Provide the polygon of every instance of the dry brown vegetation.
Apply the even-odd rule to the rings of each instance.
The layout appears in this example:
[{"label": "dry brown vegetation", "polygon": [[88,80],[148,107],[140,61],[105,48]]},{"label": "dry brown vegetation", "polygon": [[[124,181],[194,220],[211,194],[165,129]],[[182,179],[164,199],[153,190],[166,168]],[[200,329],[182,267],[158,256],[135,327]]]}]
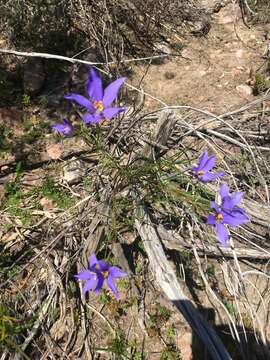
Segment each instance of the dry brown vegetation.
[{"label": "dry brown vegetation", "polygon": [[[210,88],[205,106],[196,106],[195,90],[187,89],[190,104],[176,102],[169,106],[177,96],[168,98],[178,88],[171,86],[181,65],[172,55],[179,55],[184,43],[194,43],[196,58],[187,59],[185,65],[198,68],[205,61],[210,69],[206,79],[192,80],[184,85],[200,89],[200,83],[213,84],[216,72],[221,85],[225,76],[218,71],[229,64],[225,60],[212,71],[213,60],[196,55],[203,52],[200,46],[217,48],[221,38],[221,53],[212,52],[221,57],[227,46],[223,35],[234,30],[235,38],[242,38],[230,48],[245,47],[246,26],[232,23],[229,30],[215,18],[198,6],[198,2],[174,1],[58,1],[21,1],[0,3],[1,26],[6,30],[1,43],[22,51],[52,52],[59,55],[72,56],[82,51],[80,59],[105,63],[99,66],[107,83],[113,74],[129,73],[132,83],[128,79],[119,99],[119,104],[128,104],[128,111],[112,121],[93,127],[80,126],[77,109],[68,105],[61,97],[69,90],[83,91],[87,66],[45,61],[46,82],[40,96],[24,94],[22,82],[23,61],[8,54],[1,57],[0,90],[0,151],[0,359],[151,359],[203,359],[267,359],[269,355],[270,330],[269,325],[269,194],[270,170],[268,68],[260,70],[260,92],[241,101],[224,91],[223,95],[227,111],[212,112],[209,108],[219,109],[210,92],[216,93],[220,87]],[[225,180],[233,189],[246,192],[243,205],[253,221],[232,231],[228,247],[222,248],[217,242],[214,232],[203,222],[209,210],[209,201],[215,198],[219,183],[203,185],[191,176],[190,168],[202,150],[207,149],[218,157],[218,167],[226,172]],[[98,297],[91,292],[84,297],[81,285],[74,278],[74,274],[87,265],[92,252],[124,269],[130,276],[118,282],[121,300],[117,302],[107,290]],[[51,133],[50,123],[66,116],[76,123],[75,136],[69,139],[60,138]],[[242,18],[252,27],[253,11],[267,11],[267,2],[241,2],[243,12],[237,13],[239,23]],[[234,75],[229,78],[235,88],[239,71],[241,80],[248,77],[244,62],[228,68]],[[170,56],[166,63],[152,66],[153,56],[166,53],[170,49]],[[172,92],[165,91],[157,75],[164,72]],[[206,37],[212,25],[218,27],[212,40]],[[139,57],[151,57],[139,66],[132,60]],[[248,82],[256,89],[257,74]],[[256,62],[265,62],[259,54]],[[255,51],[248,54],[252,62]],[[144,72],[137,82],[139,70]]]}]

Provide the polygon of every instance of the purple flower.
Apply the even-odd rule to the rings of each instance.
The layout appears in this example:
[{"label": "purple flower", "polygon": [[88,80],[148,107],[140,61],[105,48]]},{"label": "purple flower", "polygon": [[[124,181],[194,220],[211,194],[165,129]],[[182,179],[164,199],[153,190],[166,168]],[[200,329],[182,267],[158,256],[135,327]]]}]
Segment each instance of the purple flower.
[{"label": "purple flower", "polygon": [[86,281],[83,287],[83,292],[85,293],[91,290],[98,294],[102,288],[105,281],[117,299],[119,299],[119,294],[116,287],[115,282],[115,278],[124,277],[128,275],[118,267],[109,265],[106,261],[98,260],[95,254],[90,256],[89,263],[89,270],[82,270],[75,276],[78,280],[82,280]]},{"label": "purple flower", "polygon": [[88,112],[82,116],[85,123],[99,123],[103,119],[110,119],[117,115],[117,114],[126,110],[126,108],[120,107],[111,107],[111,103],[116,99],[118,93],[121,86],[126,79],[123,77],[119,78],[107,86],[103,92],[102,81],[101,79],[95,70],[91,68],[89,71],[89,75],[86,87],[89,96],[89,100],[85,97],[75,93],[71,93],[65,96],[66,99],[74,101],[85,108]]},{"label": "purple flower", "polygon": [[61,123],[56,123],[51,126],[51,127],[59,133],[61,133],[68,137],[72,135],[73,130],[73,126],[71,122],[67,119],[63,119],[63,122]]},{"label": "purple flower", "polygon": [[243,192],[229,193],[229,188],[227,184],[221,184],[220,191],[221,205],[220,205],[213,201],[210,202],[211,208],[214,210],[215,214],[209,214],[207,218],[206,223],[211,225],[215,225],[215,228],[218,239],[222,245],[222,246],[226,246],[229,235],[229,231],[225,225],[238,226],[247,222],[250,220],[244,209],[237,206],[237,205],[241,200],[244,194]]},{"label": "purple flower", "polygon": [[203,182],[207,182],[212,181],[220,177],[226,175],[222,172],[217,172],[213,174],[209,171],[215,166],[216,160],[216,156],[213,156],[215,155],[209,157],[207,151],[206,151],[201,154],[199,158],[198,165],[192,167],[192,171],[194,172],[194,176]]}]

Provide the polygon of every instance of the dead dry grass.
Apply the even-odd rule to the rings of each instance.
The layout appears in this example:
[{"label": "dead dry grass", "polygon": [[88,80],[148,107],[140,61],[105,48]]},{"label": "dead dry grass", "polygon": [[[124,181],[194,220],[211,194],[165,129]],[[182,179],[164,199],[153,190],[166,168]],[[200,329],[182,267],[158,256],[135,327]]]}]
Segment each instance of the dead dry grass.
[{"label": "dead dry grass", "polygon": [[[180,359],[185,353],[202,354],[202,360],[208,357],[197,343],[200,337],[215,359],[230,359],[219,340],[209,326],[210,321],[233,359],[240,358],[265,359],[269,357],[269,223],[269,104],[270,96],[266,94],[218,115],[199,106],[179,105],[169,106],[164,99],[154,96],[161,106],[150,112],[144,105],[149,96],[132,84],[133,94],[127,91],[121,100],[131,104],[127,114],[111,123],[103,123],[101,129],[93,128],[80,134],[83,139],[64,139],[58,155],[53,151],[44,158],[44,144],[54,146],[56,141],[45,127],[46,140],[34,139],[31,131],[31,148],[37,155],[24,164],[11,157],[1,163],[2,204],[0,214],[1,227],[0,284],[1,291],[0,324],[2,353],[1,360],[29,358],[34,359]],[[217,190],[217,185],[201,186],[190,175],[188,170],[205,147],[218,156],[219,167],[226,170],[226,180],[233,189],[245,191],[244,205],[252,219],[250,223],[233,231],[229,246],[225,250],[217,244],[214,234],[204,223],[203,219]],[[115,262],[129,273],[129,278],[119,284],[122,301],[116,302],[107,291],[97,298],[92,294],[83,297],[81,286],[72,277],[87,263],[90,254],[98,251],[101,257]],[[62,182],[66,164],[75,160],[81,164],[82,177],[73,185]],[[139,93],[138,100],[133,103],[129,97]],[[111,57],[115,45],[108,41]],[[10,134],[4,134],[7,147]],[[138,3],[146,14],[145,3]],[[97,14],[87,14],[87,21]],[[86,5],[82,1],[82,9],[84,15]],[[185,334],[190,336],[187,344]]]}]

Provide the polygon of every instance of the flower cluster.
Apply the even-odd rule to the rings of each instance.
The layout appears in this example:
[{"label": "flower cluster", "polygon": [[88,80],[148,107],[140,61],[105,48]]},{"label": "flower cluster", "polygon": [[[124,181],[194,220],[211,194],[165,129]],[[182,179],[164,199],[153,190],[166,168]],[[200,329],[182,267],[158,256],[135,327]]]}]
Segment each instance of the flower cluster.
[{"label": "flower cluster", "polygon": [[58,132],[63,134],[67,137],[70,137],[72,135],[73,131],[73,126],[71,122],[67,119],[63,119],[62,123],[56,123],[51,126],[52,128]]},{"label": "flower cluster", "polygon": [[[76,93],[70,93],[65,96],[66,99],[74,102],[84,109],[82,117],[85,124],[93,123],[95,124],[99,123],[104,119],[111,119],[120,113],[125,111],[126,107],[113,107],[112,104],[116,98],[121,87],[125,80],[123,77],[117,79],[103,89],[101,78],[95,70],[90,67],[86,85],[87,97],[81,95]],[[244,209],[238,206],[243,197],[244,193],[240,192],[230,193],[229,186],[225,183],[221,184],[217,202],[211,201],[210,206],[213,211],[206,219],[207,225],[214,225],[217,237],[222,246],[226,246],[230,234],[227,225],[234,227],[250,221],[250,220]],[[119,268],[101,260],[98,260],[94,253],[89,260],[89,269],[82,269],[74,278],[84,281],[83,292],[94,291],[97,295],[101,290],[105,282],[116,298],[120,297],[114,280],[128,275]],[[193,175],[198,181],[205,183],[216,180],[226,174],[223,172],[211,172],[216,164],[216,155],[209,156],[206,150],[200,156],[198,160],[198,164],[191,167]],[[73,125],[68,119],[64,119],[61,123],[52,124],[52,128],[59,133],[68,137],[72,135],[73,131]]]},{"label": "flower cluster", "polygon": [[120,278],[128,275],[116,266],[111,266],[106,261],[98,260],[95,254],[90,256],[89,263],[89,269],[85,270],[81,270],[75,277],[76,279],[85,281],[83,288],[84,293],[91,290],[98,294],[99,294],[105,282],[106,282],[108,286],[111,290],[117,299],[119,299],[119,294],[117,288],[115,284],[115,278]]},{"label": "flower cluster", "polygon": [[[110,84],[103,90],[102,80],[98,74],[94,69],[90,68],[86,85],[86,89],[88,94],[88,98],[76,93],[69,93],[63,98],[74,102],[81,106],[86,111],[82,117],[85,124],[86,123],[98,123],[104,119],[110,120],[118,114],[125,111],[126,107],[112,107],[111,105],[116,98],[125,78],[123,77],[117,79]],[[65,118],[62,123],[57,123],[52,125],[52,128],[58,132],[66,136],[71,136],[73,131],[73,127],[70,121]]]},{"label": "flower cluster", "polygon": [[222,172],[212,173],[209,171],[215,166],[216,162],[216,157],[214,156],[208,156],[208,152],[206,151],[204,152],[203,152],[199,158],[198,163],[198,165],[192,167],[192,171],[194,172],[194,176],[203,182],[207,182],[212,181],[220,177],[226,175]]},{"label": "flower cluster", "polygon": [[237,206],[243,197],[244,193],[242,192],[229,193],[229,188],[227,184],[222,184],[220,187],[220,199],[219,204],[212,200],[210,204],[213,211],[214,209],[214,214],[210,214],[208,215],[206,223],[211,225],[215,225],[217,236],[221,244],[225,247],[229,236],[229,231],[225,225],[229,225],[234,227],[245,223],[250,220],[246,213],[244,209]]},{"label": "flower cluster", "polygon": [[[228,185],[224,183],[220,187],[218,203],[214,201],[210,201],[210,206],[213,210],[214,214],[209,214],[206,221],[207,224],[215,226],[217,237],[222,246],[226,246],[229,236],[229,231],[226,225],[229,225],[233,227],[238,226],[247,222],[250,220],[244,209],[239,207],[238,204],[243,197],[244,193],[240,192],[230,193]],[[205,183],[214,180],[226,174],[222,172],[218,172],[214,173],[210,172],[215,165],[216,161],[216,156],[208,156],[208,152],[206,151],[200,155],[197,166],[193,166],[192,169],[194,176],[200,181]]]}]

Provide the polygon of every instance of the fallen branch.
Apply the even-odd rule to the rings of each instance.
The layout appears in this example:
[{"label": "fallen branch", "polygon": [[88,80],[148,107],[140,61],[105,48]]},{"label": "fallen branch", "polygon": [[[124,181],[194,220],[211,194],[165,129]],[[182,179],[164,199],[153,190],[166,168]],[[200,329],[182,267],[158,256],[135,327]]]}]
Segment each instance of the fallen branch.
[{"label": "fallen branch", "polygon": [[0,53],[5,54],[9,54],[18,56],[29,57],[36,57],[41,58],[58,60],[65,61],[75,64],[75,63],[79,63],[91,66],[100,65],[110,65],[114,64],[130,62],[134,62],[150,60],[167,57],[169,56],[169,54],[155,55],[148,57],[139,58],[122,60],[115,62],[117,61],[105,62],[91,62],[84,60],[78,59],[74,57],[71,58],[69,57],[58,55],[46,53],[32,52],[24,52],[8,49],[0,49]]},{"label": "fallen branch", "polygon": [[[216,258],[224,257],[233,258],[235,253],[239,259],[243,259],[266,260],[270,259],[270,252],[265,251],[265,252],[253,249],[247,248],[235,248],[233,249],[229,247],[220,249],[216,246],[206,244],[200,247],[196,244],[196,250],[200,256],[206,256]],[[164,245],[167,249],[180,251],[191,250],[194,248],[194,245],[188,243],[178,234],[172,234],[159,224],[155,229],[161,240]]]},{"label": "fallen branch", "polygon": [[139,205],[137,209],[137,214],[135,222],[135,226],[144,244],[144,247],[148,257],[149,262],[158,284],[170,300],[182,314],[191,327],[192,329],[203,342],[214,360],[225,360],[232,359],[221,341],[218,337],[213,329],[201,315],[190,300],[185,295],[179,283],[176,275],[170,263],[167,259],[162,246],[161,241],[155,228],[152,224],[149,215],[143,206]]},{"label": "fallen branch", "polygon": [[[212,356],[216,360],[226,360],[231,359],[229,354],[211,326],[203,318],[190,300],[185,295],[179,283],[175,272],[166,257],[162,244],[162,240],[151,221],[150,217],[143,205],[137,204],[135,216],[135,226],[143,242],[152,270],[155,275],[156,281],[166,295],[170,300],[182,314],[193,330],[201,339]],[[175,124],[176,118],[173,112],[168,110],[162,113],[157,123],[157,128],[154,139],[157,142],[165,145],[170,137]],[[158,155],[156,146],[150,150],[147,144],[142,150],[142,155],[155,158]]]}]

